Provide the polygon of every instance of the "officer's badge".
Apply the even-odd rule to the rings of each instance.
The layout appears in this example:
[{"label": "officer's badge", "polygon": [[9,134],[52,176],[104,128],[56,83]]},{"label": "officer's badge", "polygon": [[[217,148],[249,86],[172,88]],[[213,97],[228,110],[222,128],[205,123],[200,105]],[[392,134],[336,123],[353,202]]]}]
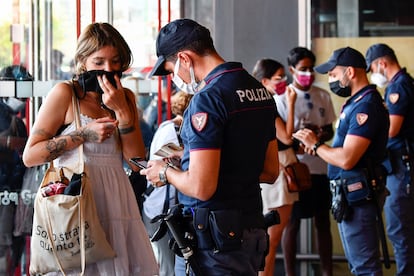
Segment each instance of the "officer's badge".
[{"label": "officer's badge", "polygon": [[356,116],[357,123],[360,125],[362,125],[366,122],[368,118],[368,114],[362,113],[357,113]]},{"label": "officer's badge", "polygon": [[197,113],[193,115],[192,114],[191,120],[193,127],[199,132],[203,130],[206,125],[207,121],[208,114],[204,112],[199,112],[201,113]]},{"label": "officer's badge", "polygon": [[399,94],[397,93],[391,93],[389,96],[389,101],[393,104],[395,104],[399,99]]}]

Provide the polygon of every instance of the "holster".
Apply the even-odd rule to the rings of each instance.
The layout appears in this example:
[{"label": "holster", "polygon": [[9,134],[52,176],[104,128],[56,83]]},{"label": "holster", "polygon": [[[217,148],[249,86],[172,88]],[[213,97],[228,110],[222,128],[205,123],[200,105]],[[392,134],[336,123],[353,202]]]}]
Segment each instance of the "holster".
[{"label": "holster", "polygon": [[217,251],[228,251],[240,249],[242,240],[243,228],[241,212],[237,210],[218,210],[212,211],[207,208],[197,208],[194,213],[193,221],[193,225],[197,240],[197,245],[198,249],[213,249]]},{"label": "holster", "polygon": [[399,170],[399,166],[401,166],[401,160],[405,168],[410,171],[414,169],[414,154],[412,150],[414,146],[406,140],[406,147],[401,149],[388,150],[388,154],[387,158],[383,163],[383,164],[387,169],[388,174],[394,174],[398,172]]},{"label": "holster", "polygon": [[349,216],[350,211],[345,194],[343,190],[343,187],[341,179],[337,180],[331,180],[330,183],[330,188],[332,196],[331,211],[334,219],[339,223],[348,218]]},{"label": "holster", "polygon": [[196,234],[197,244],[198,249],[210,249],[214,247],[214,244],[210,233],[209,220],[209,212],[210,212],[209,208],[197,208],[195,212],[194,213],[193,220],[193,224],[194,230]]}]

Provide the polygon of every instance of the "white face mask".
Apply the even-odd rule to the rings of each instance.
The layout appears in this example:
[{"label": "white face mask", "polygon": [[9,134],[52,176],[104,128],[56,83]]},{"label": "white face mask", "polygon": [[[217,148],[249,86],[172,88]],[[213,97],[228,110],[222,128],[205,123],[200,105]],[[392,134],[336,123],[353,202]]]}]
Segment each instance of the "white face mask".
[{"label": "white face mask", "polygon": [[196,82],[193,68],[194,67],[190,66],[190,75],[191,83],[188,84],[183,81],[178,75],[178,73],[180,65],[180,60],[178,57],[174,68],[173,78],[172,80],[178,89],[190,94],[195,94],[196,91],[197,93],[197,88],[198,84]]},{"label": "white face mask", "polygon": [[[370,78],[372,83],[376,85],[381,88],[385,87],[385,86],[388,82],[387,77],[382,74],[379,72],[380,70],[379,66],[377,72],[373,73],[372,73]],[[384,69],[384,73],[385,75],[385,71]]]}]

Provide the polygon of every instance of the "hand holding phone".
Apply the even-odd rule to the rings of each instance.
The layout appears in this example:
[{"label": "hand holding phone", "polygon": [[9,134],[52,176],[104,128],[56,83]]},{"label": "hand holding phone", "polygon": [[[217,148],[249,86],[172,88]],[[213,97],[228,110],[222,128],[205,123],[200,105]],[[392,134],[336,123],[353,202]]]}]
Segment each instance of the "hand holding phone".
[{"label": "hand holding phone", "polygon": [[130,162],[142,169],[146,169],[147,167],[147,162],[144,158],[140,157],[132,157],[134,158],[130,158]]}]

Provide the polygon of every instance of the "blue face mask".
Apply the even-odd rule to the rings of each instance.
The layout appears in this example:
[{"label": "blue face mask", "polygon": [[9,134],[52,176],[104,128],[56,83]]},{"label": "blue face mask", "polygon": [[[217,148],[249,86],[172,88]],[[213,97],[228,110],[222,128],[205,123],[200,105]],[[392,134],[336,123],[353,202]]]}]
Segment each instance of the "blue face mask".
[{"label": "blue face mask", "polygon": [[78,81],[84,92],[90,91],[92,92],[96,92],[100,94],[104,93],[98,82],[97,76],[101,76],[105,75],[111,84],[116,87],[116,82],[114,78],[115,74],[116,76],[117,74],[120,79],[122,75],[122,72],[118,71],[114,71],[110,72],[102,70],[92,70],[83,73],[78,76]]}]

